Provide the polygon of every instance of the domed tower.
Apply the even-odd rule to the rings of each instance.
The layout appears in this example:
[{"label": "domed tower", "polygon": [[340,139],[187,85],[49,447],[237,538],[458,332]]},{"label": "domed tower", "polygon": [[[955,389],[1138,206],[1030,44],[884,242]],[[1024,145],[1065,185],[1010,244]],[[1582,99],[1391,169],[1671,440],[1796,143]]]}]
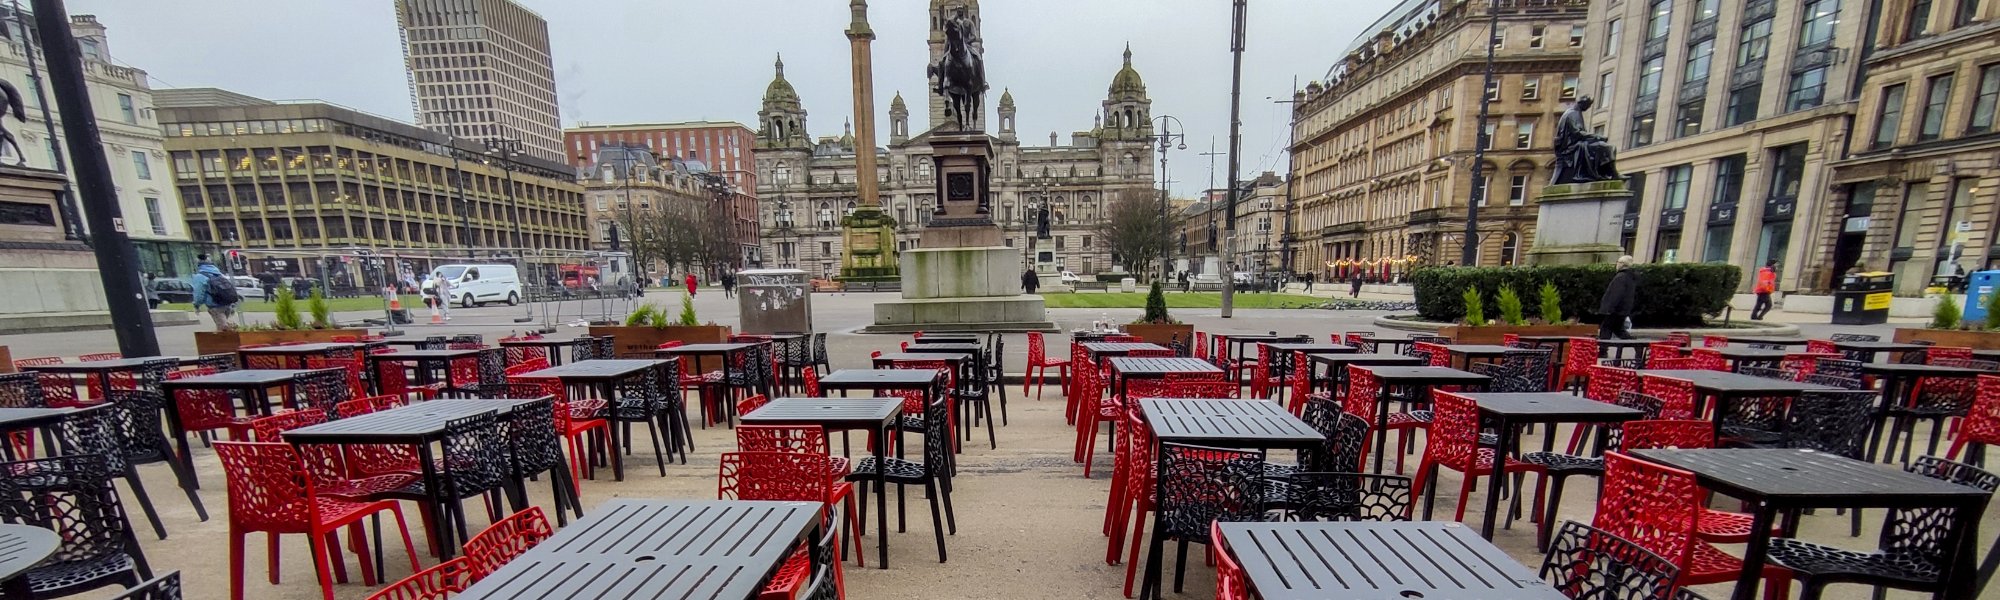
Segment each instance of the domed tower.
[{"label": "domed tower", "polygon": [[796,91],[784,76],[784,65],[780,54],[774,64],[775,75],[764,94],[760,111],[757,146],[765,148],[810,148],[811,140],[806,128],[806,112]]},{"label": "domed tower", "polygon": [[[973,50],[983,56],[983,36],[978,35],[982,24],[978,0],[932,0],[930,8],[929,59],[928,65],[936,65],[944,55],[946,42],[944,26],[952,18],[961,16],[971,22],[974,35]],[[929,120],[927,130],[944,125],[949,119],[945,113],[946,101],[944,96],[931,89],[928,93]],[[969,129],[984,130],[984,108],[969,125]],[[934,84],[934,77],[927,80]],[[982,98],[981,107],[985,106]]]},{"label": "domed tower", "polygon": [[1107,97],[1103,102],[1102,128],[1101,139],[1117,141],[1133,141],[1150,138],[1152,134],[1150,104],[1142,78],[1132,66],[1132,53],[1128,44],[1123,54],[1123,67],[1116,74],[1109,87]]},{"label": "domed tower", "polygon": [[890,144],[895,145],[900,145],[906,142],[909,136],[908,129],[909,112],[899,91],[893,98],[889,108],[890,126]]},{"label": "domed tower", "polygon": [[1016,111],[1014,100],[1010,90],[1003,89],[1003,94],[999,101],[997,109],[998,119],[998,138],[1007,141],[1014,141],[1016,133],[1015,115]]}]

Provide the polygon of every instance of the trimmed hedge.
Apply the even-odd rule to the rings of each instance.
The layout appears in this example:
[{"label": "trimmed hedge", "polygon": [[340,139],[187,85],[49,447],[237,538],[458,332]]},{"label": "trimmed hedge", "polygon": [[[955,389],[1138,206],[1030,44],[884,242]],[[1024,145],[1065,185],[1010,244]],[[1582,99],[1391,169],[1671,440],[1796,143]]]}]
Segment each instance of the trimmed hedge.
[{"label": "trimmed hedge", "polygon": [[[1456,322],[1464,317],[1464,291],[1475,286],[1484,297],[1494,298],[1503,285],[1511,284],[1517,290],[1537,290],[1544,282],[1551,283],[1560,291],[1563,315],[1587,322],[1597,322],[1600,297],[1617,269],[1612,264],[1515,267],[1424,267],[1410,273],[1419,315],[1429,321]],[[1737,266],[1702,263],[1636,265],[1640,280],[1634,325],[1644,327],[1690,327],[1703,325],[1704,315],[1720,313],[1736,292],[1743,273]],[[1525,306],[1531,317],[1539,317],[1539,303]]]}]

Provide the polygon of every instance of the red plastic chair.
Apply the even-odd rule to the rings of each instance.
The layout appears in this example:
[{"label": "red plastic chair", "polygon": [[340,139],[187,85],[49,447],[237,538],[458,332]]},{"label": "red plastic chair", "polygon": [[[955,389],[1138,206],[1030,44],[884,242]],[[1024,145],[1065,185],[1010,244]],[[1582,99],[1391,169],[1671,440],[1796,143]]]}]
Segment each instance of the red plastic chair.
[{"label": "red plastic chair", "polygon": [[1648,349],[1646,365],[1646,369],[1693,369],[1692,361],[1682,355],[1683,346],[1665,342],[1656,342],[1648,345]]},{"label": "red plastic chair", "polygon": [[1450,354],[1443,345],[1431,342],[1413,342],[1413,350],[1423,353],[1428,357],[1428,365],[1439,367],[1452,367],[1452,359]]},{"label": "red plastic chair", "polygon": [[[104,376],[94,374],[86,376],[86,397],[94,401],[104,398],[105,383]],[[112,387],[120,389],[132,389],[136,385],[129,372],[115,372],[108,375]],[[117,360],[124,358],[122,353],[116,352],[83,354],[79,356],[79,362],[95,362]]]},{"label": "red plastic chair", "polygon": [[1250,600],[1252,597],[1244,570],[1236,561],[1226,546],[1218,522],[1211,523],[1211,532],[1210,547],[1216,566],[1217,600]]},{"label": "red plastic chair", "polygon": [[[286,357],[282,356],[266,354],[249,354],[241,356],[244,369],[268,369],[272,370],[289,368]],[[239,350],[260,348],[273,346],[273,344],[246,344],[239,346]]]},{"label": "red plastic chair", "polygon": [[1705,335],[1702,340],[1704,348],[1720,348],[1727,347],[1730,343],[1727,337],[1718,335]]},{"label": "red plastic chair", "polygon": [[1715,347],[1693,348],[1688,359],[1694,369],[1720,371],[1726,372],[1730,370],[1729,362]]},{"label": "red plastic chair", "polygon": [[1142,416],[1135,411],[1125,416],[1127,434],[1123,437],[1129,445],[1127,478],[1122,488],[1123,493],[1112,497],[1116,512],[1107,557],[1107,564],[1116,564],[1118,550],[1125,539],[1124,526],[1128,521],[1131,525],[1129,551],[1125,561],[1127,567],[1123,594],[1130,599],[1136,574],[1140,564],[1139,553],[1148,521],[1147,514],[1155,511],[1156,503],[1156,465],[1154,435]]},{"label": "red plastic chair", "polygon": [[1971,360],[1975,359],[1972,349],[1967,347],[1930,347],[1925,350],[1925,364],[1940,364],[1940,361],[1955,360]]},{"label": "red plastic chair", "polygon": [[350,395],[355,398],[361,398],[368,395],[368,389],[363,377],[363,362],[358,359],[336,358],[329,358],[318,356],[308,356],[305,360],[307,369],[320,369],[339,368],[343,370],[350,390]]},{"label": "red plastic chair", "polygon": [[1270,346],[1263,344],[1258,344],[1258,361],[1253,365],[1250,385],[1252,396],[1259,398],[1269,398],[1273,389],[1283,388],[1285,382],[1274,375],[1272,368],[1274,362]]},{"label": "red plastic chair", "polygon": [[1967,414],[1960,422],[1947,453],[1947,458],[1957,461],[1962,449],[1969,443],[1985,446],[2000,445],[2000,376],[1982,375],[1977,378],[1977,395]]},{"label": "red plastic chair", "polygon": [[1813,339],[1807,341],[1805,348],[1805,352],[1815,354],[1842,354],[1834,342],[1830,340]]},{"label": "red plastic chair", "polygon": [[[832,481],[823,475],[828,471],[828,457],[811,453],[777,452],[726,452],[719,458],[718,499],[812,502],[826,503],[832,492]],[[793,598],[810,576],[810,561],[806,546],[800,546],[780,568],[758,598],[769,600]],[[836,587],[844,597],[844,584],[838,559],[834,565]],[[831,510],[831,504],[824,504],[826,512]]]},{"label": "red plastic chair", "polygon": [[[1348,369],[1347,394],[1342,400],[1343,411],[1361,418],[1373,428],[1379,430],[1375,435],[1387,436],[1392,430],[1398,434],[1397,449],[1410,449],[1412,431],[1424,428],[1428,425],[1416,415],[1402,411],[1390,411],[1386,423],[1378,428],[1377,415],[1384,391],[1381,379],[1365,366],[1349,365]],[[1401,475],[1404,471],[1402,454],[1394,455],[1396,472]],[[1361,453],[1364,464],[1371,445],[1364,443]]]},{"label": "red plastic chair", "polygon": [[[1681,568],[1675,585],[1688,586],[1735,581],[1744,568],[1742,560],[1719,549],[1696,536],[1705,493],[1698,485],[1692,473],[1640,460],[1618,452],[1610,452],[1605,455],[1606,469],[1593,526],[1626,539],[1659,555]],[[1767,565],[1760,575],[1767,580],[1766,598],[1785,598],[1789,581],[1789,571],[1775,565]]]},{"label": "red plastic chair", "polygon": [[345,527],[350,549],[357,555],[366,585],[375,586],[374,565],[368,554],[363,519],[387,511],[394,517],[414,572],[420,569],[414,544],[397,503],[389,501],[360,502],[320,494],[300,454],[291,445],[276,443],[220,442],[215,447],[225,472],[229,501],[229,513],[231,600],[244,599],[244,568],[246,535],[262,531],[271,535],[268,567],[272,584],[278,584],[279,571],[276,538],[283,534],[307,534],[324,599],[333,600],[332,570],[339,561],[334,533]]},{"label": "red plastic chair", "polygon": [[1191,357],[1207,361],[1210,355],[1209,348],[1209,335],[1205,332],[1196,331],[1194,334],[1194,343]]},{"label": "red plastic chair", "polygon": [[736,414],[741,415],[746,415],[764,406],[769,403],[769,399],[763,394],[755,394],[742,399],[735,404]]},{"label": "red plastic chair", "polygon": [[1640,379],[1642,392],[1666,401],[1661,413],[1661,419],[1695,419],[1695,397],[1696,391],[1691,381],[1641,373]]},{"label": "red plastic chair", "polygon": [[[219,430],[225,431],[230,441],[243,441],[250,428],[251,418],[237,415],[233,399],[228,390],[200,389],[176,389],[172,394],[184,432],[201,433]],[[198,367],[169,373],[168,380],[174,380],[212,374],[217,371],[212,367]]]},{"label": "red plastic chair", "polygon": [[[310,445],[301,447],[299,455],[303,460],[319,495],[340,497],[359,501],[372,499],[375,494],[400,488],[416,480],[421,467],[413,450],[407,447],[371,444],[352,444],[344,446]],[[327,422],[327,415],[319,409],[304,409],[285,412],[251,421],[250,425],[256,441],[263,443],[284,443],[281,433],[288,430]],[[382,464],[393,464],[395,468],[385,468]],[[392,463],[388,457],[400,459]]]},{"label": "red plastic chair", "polygon": [[1564,388],[1581,388],[1587,385],[1592,373],[1592,367],[1597,366],[1600,348],[1596,338],[1570,337],[1564,357],[1564,367],[1561,375]]},{"label": "red plastic chair", "polygon": [[1688,346],[1691,340],[1691,333],[1682,331],[1668,333],[1665,337],[1665,341],[1679,347],[1684,347]]},{"label": "red plastic chair", "polygon": [[1289,379],[1290,394],[1287,405],[1289,411],[1296,415],[1301,415],[1307,399],[1311,394],[1311,377],[1312,367],[1307,361],[1307,354],[1303,352],[1294,352],[1293,361],[1293,366]]},{"label": "red plastic chair", "polygon": [[1037,399],[1040,399],[1042,390],[1045,386],[1046,371],[1051,368],[1057,369],[1063,384],[1070,380],[1070,360],[1062,359],[1052,359],[1046,356],[1046,348],[1042,332],[1028,332],[1028,340],[1027,369],[1024,375],[1022,395],[1028,394],[1029,379],[1033,378]]},{"label": "red plastic chair", "polygon": [[804,392],[807,397],[822,397],[822,391],[820,385],[820,380],[815,367],[808,366],[802,369],[802,377]]},{"label": "red plastic chair", "polygon": [[1520,343],[1520,335],[1516,333],[1504,333],[1502,336],[1502,345],[1512,347]]},{"label": "red plastic chair", "polygon": [[827,474],[831,479],[830,495],[823,500],[829,504],[844,504],[849,522],[848,532],[852,535],[858,564],[864,564],[859,515],[856,509],[854,484],[844,479],[853,471],[848,458],[831,456],[829,439],[824,429],[816,426],[770,426],[740,425],[736,429],[739,452],[791,452],[813,454],[827,457]]},{"label": "red plastic chair", "polygon": [[367,600],[443,600],[464,591],[472,581],[470,564],[465,557],[461,556],[416,573],[369,596]]},{"label": "red plastic chair", "polygon": [[[1479,411],[1475,402],[1469,398],[1448,391],[1433,391],[1434,418],[1430,426],[1423,459],[1415,475],[1412,491],[1422,491],[1435,484],[1435,471],[1440,468],[1452,469],[1463,474],[1455,520],[1462,521],[1475,483],[1480,478],[1490,476],[1495,459],[1495,449],[1479,447]],[[1545,469],[1541,466],[1517,461],[1511,457],[1502,457],[1502,473],[1542,473]],[[1426,494],[1424,520],[1429,520],[1436,490],[1430,489]],[[1531,514],[1540,514],[1542,507],[1538,505]],[[1490,487],[1488,493],[1498,493]]]},{"label": "red plastic chair", "polygon": [[[75,387],[75,382],[69,375],[60,373],[37,373],[36,377],[42,388],[46,405],[51,408],[77,408],[102,403],[98,400],[86,401],[79,397]],[[62,357],[35,357],[15,360],[13,364],[17,370],[25,370],[24,367],[39,365],[57,365],[65,363]]]},{"label": "red plastic chair", "polygon": [[471,567],[471,581],[477,582],[553,535],[553,530],[539,507],[531,506],[490,525],[463,544],[464,555]]}]

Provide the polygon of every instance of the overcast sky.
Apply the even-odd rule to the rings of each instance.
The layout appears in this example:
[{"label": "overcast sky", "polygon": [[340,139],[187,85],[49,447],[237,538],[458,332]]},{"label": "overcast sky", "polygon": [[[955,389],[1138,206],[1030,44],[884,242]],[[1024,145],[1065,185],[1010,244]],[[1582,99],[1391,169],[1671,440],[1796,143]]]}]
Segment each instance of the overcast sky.
[{"label": "overcast sky", "polygon": [[[752,125],[777,52],[784,54],[787,78],[803,96],[812,135],[838,135],[851,110],[845,0],[519,0],[549,21],[563,124],[729,120]],[[1067,143],[1070,132],[1089,128],[1129,42],[1153,103],[1153,115],[1173,115],[1186,125],[1188,149],[1168,153],[1177,195],[1192,196],[1208,184],[1210,139],[1219,151],[1227,152],[1230,6],[1228,0],[986,0],[982,5],[989,116],[1003,88],[1011,88],[1017,102],[1020,137],[1025,144],[1044,145],[1053,130]],[[155,87],[218,87],[271,99],[320,99],[407,121],[413,120],[391,0],[69,0],[71,14],[96,14],[108,28],[114,60],[149,71]],[[1243,177],[1284,168],[1288,108],[1271,100],[1289,98],[1293,85],[1321,77],[1360,30],[1392,7],[1395,0],[1252,0],[1243,84]],[[925,128],[926,0],[872,0],[878,141],[886,143],[888,100],[901,90],[912,109],[913,130]],[[1215,178],[1226,177],[1226,157],[1216,158]]]}]

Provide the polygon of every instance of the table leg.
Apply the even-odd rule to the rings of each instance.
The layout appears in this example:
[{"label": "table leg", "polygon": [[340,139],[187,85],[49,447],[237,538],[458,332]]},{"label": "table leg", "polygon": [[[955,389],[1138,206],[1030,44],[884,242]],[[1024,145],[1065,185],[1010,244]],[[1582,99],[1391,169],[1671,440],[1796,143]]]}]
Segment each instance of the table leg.
[{"label": "table leg", "polygon": [[370,358],[367,362],[368,367],[371,371],[370,375],[374,393],[378,395],[387,393],[387,390],[382,387],[382,361]]},{"label": "table leg", "polygon": [[1875,462],[1878,458],[1883,434],[1887,424],[1887,411],[1889,406],[1901,398],[1901,377],[1894,375],[1883,375],[1883,389],[1880,400],[1874,411],[1873,418],[1873,423],[1870,430],[1866,454],[1868,462]]},{"label": "table leg", "polygon": [[1770,539],[1770,533],[1775,511],[1767,504],[1759,502],[1754,509],[1750,535],[1743,559],[1743,569],[1739,575],[1732,596],[1732,600],[1755,600],[1760,583]]},{"label": "table leg", "polygon": [[[1497,442],[1490,475],[1491,479],[1486,497],[1482,529],[1482,536],[1489,541],[1493,539],[1494,530],[1500,497],[1506,484],[1505,469],[1506,459],[1510,449],[1514,444],[1515,432],[1506,418],[1499,418],[1497,422]],[[1466,498],[1461,498],[1460,503],[1465,502]]]},{"label": "table leg", "polygon": [[427,443],[416,444],[418,451],[422,477],[425,484],[425,494],[428,500],[423,508],[435,530],[430,532],[437,541],[439,560],[447,560],[452,558],[457,545],[453,536],[454,528],[450,513],[441,494],[442,483],[437,473],[431,445]]},{"label": "table leg", "polygon": [[[608,453],[614,475],[614,481],[623,481],[622,454],[623,445],[621,444],[620,433],[624,424],[607,421],[608,440],[610,447]],[[601,396],[607,400],[607,409],[615,411],[617,402],[616,393],[616,386],[610,382],[605,382],[601,391]]]},{"label": "table leg", "polygon": [[[1160,592],[1161,564],[1164,541],[1161,533],[1164,522],[1163,512],[1156,509],[1153,515],[1153,522],[1149,534],[1148,551],[1140,596],[1140,600],[1156,600],[1162,596]],[[1163,481],[1157,474],[1163,471],[1164,458],[1161,454],[1161,445],[1156,438],[1154,442],[1156,459],[1155,498],[1164,498],[1164,488]]]},{"label": "table leg", "polygon": [[878,560],[879,568],[886,570],[888,566],[888,559],[886,495],[886,461],[888,457],[887,451],[892,429],[899,436],[901,432],[900,410],[887,421],[875,439],[874,453],[877,458],[877,466],[874,484],[876,494],[877,514]]},{"label": "table leg", "polygon": [[[190,474],[194,473],[191,455],[187,438],[178,409],[178,404],[174,397],[175,387],[165,387],[167,398],[164,408],[164,412],[169,430],[175,439],[178,456],[169,458],[180,463],[182,467],[182,471]],[[191,477],[189,483],[192,489],[199,489],[198,481]]]},{"label": "table leg", "polygon": [[[1388,397],[1386,386],[1378,391],[1376,420],[1374,433],[1375,437],[1374,468],[1372,473],[1383,474],[1383,459],[1386,451],[1388,407]],[[1415,490],[1416,493],[1421,494],[1423,490]]]}]

